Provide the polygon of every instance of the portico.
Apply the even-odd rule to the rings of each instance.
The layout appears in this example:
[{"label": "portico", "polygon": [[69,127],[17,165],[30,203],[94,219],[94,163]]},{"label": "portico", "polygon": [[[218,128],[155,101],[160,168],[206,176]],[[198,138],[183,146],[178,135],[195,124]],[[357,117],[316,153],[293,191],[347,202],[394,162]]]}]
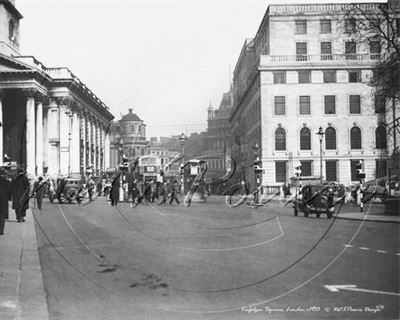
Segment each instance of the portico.
[{"label": "portico", "polygon": [[83,83],[66,68],[46,68],[33,57],[9,57],[0,54],[0,70],[8,69],[1,72],[0,85],[0,153],[2,161],[5,155],[18,164],[26,168],[28,175],[35,176],[46,174],[51,176],[83,174],[90,166],[96,174],[102,173],[109,166],[106,146],[109,138],[108,129],[113,116],[103,102],[94,95]]}]

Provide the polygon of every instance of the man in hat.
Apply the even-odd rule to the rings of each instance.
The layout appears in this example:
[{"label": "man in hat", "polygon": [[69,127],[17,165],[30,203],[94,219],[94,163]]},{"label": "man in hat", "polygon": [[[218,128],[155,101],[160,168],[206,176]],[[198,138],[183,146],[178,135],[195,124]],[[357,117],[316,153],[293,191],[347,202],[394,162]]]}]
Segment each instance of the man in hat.
[{"label": "man in hat", "polygon": [[18,173],[14,178],[12,182],[12,195],[13,209],[15,209],[16,214],[16,218],[18,222],[25,222],[26,211],[29,207],[29,202],[30,184],[29,180],[26,175],[26,172],[22,168],[18,168]]},{"label": "man in hat", "polygon": [[33,190],[33,194],[34,194],[37,200],[38,208],[40,211],[42,208],[43,199],[46,189],[47,185],[46,187],[47,182],[45,181],[43,181],[43,177],[39,177],[37,181],[35,181]]}]

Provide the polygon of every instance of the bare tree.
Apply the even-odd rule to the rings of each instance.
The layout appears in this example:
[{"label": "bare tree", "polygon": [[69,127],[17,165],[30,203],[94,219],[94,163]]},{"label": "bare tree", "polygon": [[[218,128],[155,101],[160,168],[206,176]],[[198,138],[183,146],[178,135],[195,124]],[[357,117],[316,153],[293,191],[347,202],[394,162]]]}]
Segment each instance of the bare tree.
[{"label": "bare tree", "polygon": [[[382,97],[385,110],[385,120],[381,122],[387,129],[388,135],[393,136],[393,154],[396,154],[397,146],[396,136],[399,132],[400,120],[399,112],[400,94],[400,6],[398,0],[389,0],[389,3],[351,4],[343,5],[342,9],[344,14],[344,22],[342,26],[345,33],[349,34],[354,41],[364,45],[369,48],[370,59],[376,60],[373,71],[373,75],[369,83],[375,90],[376,95]],[[353,53],[355,49],[350,46],[346,48],[346,54]]]}]

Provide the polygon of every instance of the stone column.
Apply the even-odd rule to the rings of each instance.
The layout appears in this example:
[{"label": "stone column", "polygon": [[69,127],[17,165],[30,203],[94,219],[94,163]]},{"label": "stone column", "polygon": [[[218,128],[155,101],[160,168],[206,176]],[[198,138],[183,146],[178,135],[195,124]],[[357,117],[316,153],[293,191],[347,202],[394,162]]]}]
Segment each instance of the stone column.
[{"label": "stone column", "polygon": [[47,112],[47,124],[48,146],[47,144],[48,150],[48,174],[53,177],[54,177],[60,174],[59,153],[60,152],[59,147],[59,132],[60,134],[59,125],[59,116],[58,101],[52,99],[49,104],[49,108]]},{"label": "stone column", "polygon": [[72,159],[71,169],[72,173],[77,174],[80,172],[80,120],[79,116],[77,112],[74,112],[72,116],[72,125],[71,146],[72,150],[71,161]]},{"label": "stone column", "polygon": [[34,97],[28,97],[26,101],[26,170],[28,175],[31,176],[35,175],[36,171],[35,165],[36,159],[36,153],[35,120],[35,101]]},{"label": "stone column", "polygon": [[60,173],[63,175],[68,175],[70,170],[71,161],[70,152],[70,136],[71,132],[70,123],[70,109],[66,104],[62,104],[59,109],[60,123],[59,130],[60,128]]},{"label": "stone column", "polygon": [[[80,143],[81,143],[83,148],[81,149],[83,153],[82,158],[81,160],[80,158],[80,165],[81,173],[82,175],[85,171],[87,161],[86,156],[86,117],[85,113],[82,112],[80,116],[80,126],[81,124],[80,132]],[[81,163],[81,161],[83,158],[83,163]]]},{"label": "stone column", "polygon": [[93,118],[92,117],[91,126],[91,143],[92,155],[92,159],[93,169],[95,173],[97,171],[96,160],[97,162],[96,149],[96,132],[95,121],[97,121]]},{"label": "stone column", "polygon": [[[91,124],[91,118],[89,114],[86,119],[86,133],[87,151],[87,159],[86,166],[93,164],[92,153],[92,143]],[[86,171],[86,168],[85,169]]]},{"label": "stone column", "polygon": [[104,142],[104,162],[105,170],[110,167],[110,140],[109,129],[106,129],[105,133]]},{"label": "stone column", "polygon": [[96,130],[97,132],[97,156],[98,168],[99,172],[102,172],[101,154],[102,145],[101,142],[101,124],[98,120],[97,122]]},{"label": "stone column", "polygon": [[[49,162],[48,159],[48,148],[49,150],[48,143],[48,115],[49,111],[48,107],[44,107],[43,112],[43,141],[42,139],[43,147],[43,167],[47,167],[47,169],[48,169]],[[49,174],[48,170],[46,174]]]},{"label": "stone column", "polygon": [[40,100],[37,104],[36,117],[36,173],[39,177],[43,175],[43,104]]},{"label": "stone column", "polygon": [[105,172],[104,159],[104,126],[101,122],[100,125],[99,133],[100,151],[100,170],[103,172]]}]

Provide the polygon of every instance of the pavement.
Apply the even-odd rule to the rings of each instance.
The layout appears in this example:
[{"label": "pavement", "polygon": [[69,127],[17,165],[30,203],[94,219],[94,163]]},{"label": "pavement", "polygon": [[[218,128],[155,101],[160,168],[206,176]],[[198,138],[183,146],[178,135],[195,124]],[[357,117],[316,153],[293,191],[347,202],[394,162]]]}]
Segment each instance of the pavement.
[{"label": "pavement", "polygon": [[[25,223],[17,223],[16,220],[7,220],[4,235],[0,237],[0,319],[9,320],[13,319],[20,320],[44,320],[49,319],[49,314],[39,257],[34,221],[31,209],[28,209]],[[384,212],[382,204],[378,204],[366,205],[361,213],[360,207],[344,204],[339,213],[334,216],[338,219],[381,222],[400,223],[400,216],[398,213],[389,215]],[[214,197],[208,199],[208,203],[223,203],[224,197]],[[10,217],[14,217],[15,213],[10,207]],[[279,205],[277,201],[269,205]]]},{"label": "pavement", "polygon": [[[28,209],[25,223],[19,223],[15,220],[6,220],[4,235],[0,236],[0,319],[5,320],[13,319],[18,320],[44,320],[49,319],[49,316],[40,263],[35,228],[31,210]],[[14,210],[10,208],[9,213],[10,218],[16,215]]]}]

